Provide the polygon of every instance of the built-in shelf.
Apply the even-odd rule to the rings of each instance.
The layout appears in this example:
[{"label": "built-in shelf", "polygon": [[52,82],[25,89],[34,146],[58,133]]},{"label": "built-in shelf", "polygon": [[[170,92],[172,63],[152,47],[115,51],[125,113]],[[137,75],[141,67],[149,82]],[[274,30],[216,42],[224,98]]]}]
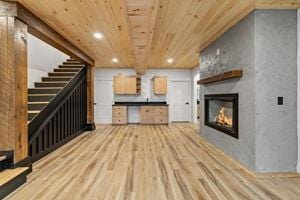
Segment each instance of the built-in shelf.
[{"label": "built-in shelf", "polygon": [[198,84],[207,84],[221,81],[235,78],[239,78],[243,76],[243,70],[233,70],[220,74],[206,78],[202,79],[198,81]]}]

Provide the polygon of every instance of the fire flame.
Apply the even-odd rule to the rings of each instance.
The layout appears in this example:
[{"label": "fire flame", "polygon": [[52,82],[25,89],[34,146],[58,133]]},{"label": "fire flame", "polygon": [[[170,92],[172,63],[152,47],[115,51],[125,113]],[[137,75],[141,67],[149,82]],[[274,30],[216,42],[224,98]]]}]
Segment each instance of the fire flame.
[{"label": "fire flame", "polygon": [[223,125],[231,127],[232,125],[232,118],[225,115],[225,109],[223,106],[220,110],[218,115],[216,116],[215,121],[215,122],[220,124]]}]

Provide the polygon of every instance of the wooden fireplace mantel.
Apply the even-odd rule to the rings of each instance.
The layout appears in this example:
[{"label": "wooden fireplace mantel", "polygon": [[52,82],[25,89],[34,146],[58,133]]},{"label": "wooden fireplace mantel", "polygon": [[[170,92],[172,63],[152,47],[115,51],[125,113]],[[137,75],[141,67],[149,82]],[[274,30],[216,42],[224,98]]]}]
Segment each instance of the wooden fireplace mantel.
[{"label": "wooden fireplace mantel", "polygon": [[207,84],[221,81],[235,78],[239,78],[243,76],[243,70],[233,70],[220,74],[206,78],[202,79],[197,82],[199,84],[203,84],[203,85]]}]

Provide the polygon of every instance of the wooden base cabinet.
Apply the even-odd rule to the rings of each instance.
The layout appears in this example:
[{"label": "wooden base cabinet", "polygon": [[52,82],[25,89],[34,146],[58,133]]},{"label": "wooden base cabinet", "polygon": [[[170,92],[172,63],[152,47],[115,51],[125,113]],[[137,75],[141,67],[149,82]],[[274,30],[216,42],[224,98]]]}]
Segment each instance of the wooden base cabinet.
[{"label": "wooden base cabinet", "polygon": [[154,108],[155,114],[155,124],[168,124],[169,119],[168,118],[169,114],[168,110],[168,106],[155,106],[155,110]]},{"label": "wooden base cabinet", "polygon": [[141,112],[140,114],[141,124],[154,124],[155,122],[155,118],[153,110],[153,106],[141,106]]},{"label": "wooden base cabinet", "polygon": [[112,123],[116,125],[123,125],[127,124],[127,106],[113,106],[112,113]]},{"label": "wooden base cabinet", "polygon": [[168,106],[141,106],[141,124],[168,124],[169,121],[168,117],[169,115]]}]

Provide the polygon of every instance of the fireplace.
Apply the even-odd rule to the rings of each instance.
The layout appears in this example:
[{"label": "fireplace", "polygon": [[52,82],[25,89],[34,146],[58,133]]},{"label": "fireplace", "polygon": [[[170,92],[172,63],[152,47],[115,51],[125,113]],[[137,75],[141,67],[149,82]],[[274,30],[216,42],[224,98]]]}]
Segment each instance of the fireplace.
[{"label": "fireplace", "polygon": [[231,136],[235,138],[238,138],[238,94],[234,93],[236,94],[215,94],[205,95],[205,125],[213,128]]}]

